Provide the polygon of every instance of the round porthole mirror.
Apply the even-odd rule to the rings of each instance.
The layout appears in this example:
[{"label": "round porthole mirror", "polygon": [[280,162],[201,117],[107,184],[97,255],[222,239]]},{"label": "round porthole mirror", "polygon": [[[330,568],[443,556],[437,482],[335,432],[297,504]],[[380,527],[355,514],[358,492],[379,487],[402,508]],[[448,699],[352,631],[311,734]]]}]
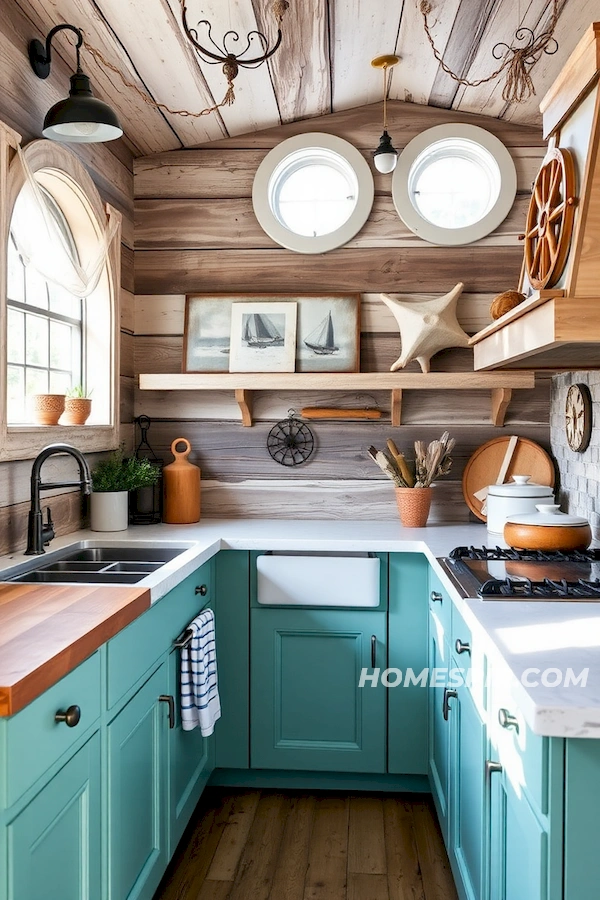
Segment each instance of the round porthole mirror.
[{"label": "round porthole mirror", "polygon": [[255,214],[263,230],[280,245],[300,253],[322,253],[343,245],[362,228],[371,211],[374,195],[373,178],[368,164],[356,148],[341,138],[321,133],[310,133],[291,137],[269,152],[258,168],[253,185],[253,203]]},{"label": "round porthole mirror", "polygon": [[420,134],[409,143],[401,155],[393,177],[392,192],[397,212],[409,229],[431,243],[446,245],[466,244],[482,238],[497,228],[511,209],[516,194],[517,182],[515,166],[509,152],[495,136],[477,126],[457,124],[436,126]]}]

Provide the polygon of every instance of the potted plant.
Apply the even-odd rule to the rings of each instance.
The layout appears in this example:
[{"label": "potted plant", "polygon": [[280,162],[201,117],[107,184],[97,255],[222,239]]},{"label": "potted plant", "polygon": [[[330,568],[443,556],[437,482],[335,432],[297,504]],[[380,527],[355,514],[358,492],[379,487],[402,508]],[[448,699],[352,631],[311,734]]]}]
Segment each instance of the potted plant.
[{"label": "potted plant", "polygon": [[100,461],[92,471],[91,520],[91,529],[97,531],[116,531],[125,530],[128,525],[128,495],[130,491],[154,485],[160,476],[160,470],[148,460],[131,457],[125,458],[121,447],[107,458]]},{"label": "potted plant", "polygon": [[415,455],[414,463],[408,463],[403,454],[399,452],[393,440],[387,440],[387,452],[377,450],[372,445],[368,451],[370,456],[395,485],[397,503],[401,522],[406,527],[425,527],[428,518],[432,496],[432,484],[434,480],[449,473],[452,463],[450,455],[456,441],[445,431],[439,440],[434,440],[427,447],[423,441],[416,441],[414,445]]},{"label": "potted plant", "polygon": [[78,385],[67,391],[65,402],[63,418],[62,424],[69,425],[84,425],[89,417],[91,410],[91,390],[87,391],[83,385]]}]

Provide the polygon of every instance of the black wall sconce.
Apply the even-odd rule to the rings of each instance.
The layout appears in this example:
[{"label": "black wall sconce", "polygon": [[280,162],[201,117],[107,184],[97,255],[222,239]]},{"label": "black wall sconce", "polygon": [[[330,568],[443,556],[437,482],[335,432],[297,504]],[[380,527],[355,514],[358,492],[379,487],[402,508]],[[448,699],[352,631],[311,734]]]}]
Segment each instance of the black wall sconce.
[{"label": "black wall sconce", "polygon": [[120,137],[124,133],[116,114],[110,106],[93,96],[89,78],[81,69],[80,60],[80,49],[83,43],[83,34],[81,30],[69,24],[62,24],[53,28],[47,35],[45,46],[38,40],[32,40],[29,45],[29,57],[33,72],[42,79],[49,77],[51,65],[51,43],[55,35],[62,30],[72,31],[76,35],[77,71],[70,79],[71,87],[68,97],[55,104],[46,114],[42,132],[45,137],[53,140],[65,142],[106,142]]}]

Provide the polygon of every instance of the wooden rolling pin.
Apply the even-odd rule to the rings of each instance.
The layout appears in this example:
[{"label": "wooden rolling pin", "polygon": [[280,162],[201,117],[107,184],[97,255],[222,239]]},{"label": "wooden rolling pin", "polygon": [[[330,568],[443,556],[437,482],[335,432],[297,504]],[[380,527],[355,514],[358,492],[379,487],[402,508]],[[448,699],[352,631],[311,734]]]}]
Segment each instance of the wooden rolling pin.
[{"label": "wooden rolling pin", "polygon": [[310,419],[323,419],[327,418],[334,419],[380,419],[382,414],[381,410],[373,408],[355,409],[315,407],[309,407],[301,409],[301,416]]}]

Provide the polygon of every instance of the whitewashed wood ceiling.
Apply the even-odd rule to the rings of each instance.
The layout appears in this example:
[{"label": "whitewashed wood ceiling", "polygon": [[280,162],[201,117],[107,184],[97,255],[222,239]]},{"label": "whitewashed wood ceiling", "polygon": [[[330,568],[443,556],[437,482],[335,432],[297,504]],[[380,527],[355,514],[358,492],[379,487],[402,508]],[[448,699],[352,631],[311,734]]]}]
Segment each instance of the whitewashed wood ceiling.
[{"label": "whitewashed wood ceiling", "polygon": [[[178,149],[378,101],[381,97],[381,74],[369,65],[374,55],[395,52],[402,58],[393,75],[389,97],[498,117],[530,125],[540,122],[538,104],[589,23],[600,17],[600,0],[559,0],[560,16],[555,35],[560,47],[554,56],[543,56],[532,73],[537,95],[524,104],[506,104],[502,99],[503,79],[474,87],[462,87],[444,73],[434,58],[423,31],[417,0],[289,0],[282,45],[270,62],[254,70],[241,70],[236,82],[236,104],[199,119],[176,116],[155,109],[84,51],[83,68],[91,77],[96,94],[115,107],[124,126],[127,140],[137,156]],[[32,23],[32,37],[45,35],[52,26],[65,21],[84,29],[87,39],[150,97],[174,108],[198,110],[222,100],[227,86],[219,67],[201,63],[182,32],[179,0],[1,0],[21,7]],[[540,31],[551,16],[552,0],[432,0],[433,37],[451,68],[472,81],[494,72],[493,45],[500,41],[510,43],[519,23]],[[269,0],[187,0],[192,19],[209,18],[216,38],[231,28],[243,34],[256,27],[274,36],[276,29]],[[74,60],[73,39],[61,33],[55,41],[57,53],[72,66]]]}]

